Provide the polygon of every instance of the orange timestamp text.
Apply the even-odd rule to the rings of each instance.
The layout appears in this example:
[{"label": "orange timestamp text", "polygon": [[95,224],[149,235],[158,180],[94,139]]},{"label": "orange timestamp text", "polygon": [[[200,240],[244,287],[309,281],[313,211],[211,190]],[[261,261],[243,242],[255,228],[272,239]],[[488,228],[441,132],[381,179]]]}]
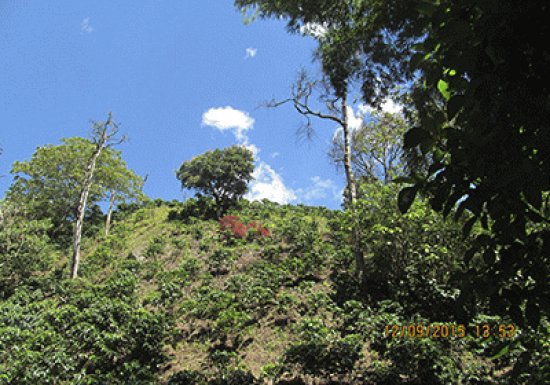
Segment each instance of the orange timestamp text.
[{"label": "orange timestamp text", "polygon": [[434,339],[447,338],[463,338],[470,336],[480,338],[514,338],[518,330],[514,324],[477,324],[467,326],[463,324],[445,323],[437,324],[404,324],[400,325],[394,324],[385,326],[385,336],[392,338],[430,338]]}]

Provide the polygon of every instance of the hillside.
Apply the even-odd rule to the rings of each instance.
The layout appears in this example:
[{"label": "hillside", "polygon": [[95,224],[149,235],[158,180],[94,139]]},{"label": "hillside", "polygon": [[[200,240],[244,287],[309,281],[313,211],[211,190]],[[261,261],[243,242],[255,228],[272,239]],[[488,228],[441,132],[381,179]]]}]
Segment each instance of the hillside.
[{"label": "hillside", "polygon": [[[457,378],[465,384],[495,383],[519,351],[497,361],[489,358],[503,340],[477,338],[469,334],[463,338],[391,338],[386,329],[396,325],[458,322],[462,316],[452,309],[454,291],[448,272],[461,242],[455,241],[459,225],[443,221],[418,203],[406,217],[395,211],[395,197],[387,188],[385,194],[373,195],[369,205],[364,206],[365,234],[372,254],[369,259],[369,292],[360,293],[353,275],[350,241],[344,212],[313,207],[244,202],[221,221],[199,217],[194,199],[185,203],[152,201],[147,204],[124,206],[115,213],[111,234],[106,238],[101,227],[84,242],[80,277],[76,280],[64,280],[69,256],[52,248],[48,267],[22,280],[0,304],[0,384],[207,384],[242,384],[265,383],[290,384],[442,384]],[[499,322],[498,318],[480,315],[479,322]],[[405,251],[398,242],[410,245]]]}]

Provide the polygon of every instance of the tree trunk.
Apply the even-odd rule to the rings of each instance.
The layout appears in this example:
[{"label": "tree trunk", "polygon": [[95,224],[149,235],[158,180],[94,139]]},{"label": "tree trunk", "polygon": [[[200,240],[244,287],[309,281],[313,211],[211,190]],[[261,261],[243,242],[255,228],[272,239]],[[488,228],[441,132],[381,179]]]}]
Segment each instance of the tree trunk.
[{"label": "tree trunk", "polygon": [[114,190],[110,190],[110,201],[105,226],[105,237],[107,237],[109,233],[111,221],[112,214],[114,206],[116,194]]},{"label": "tree trunk", "polygon": [[346,96],[342,96],[341,115],[342,125],[344,140],[344,167],[346,176],[347,184],[347,191],[348,203],[352,208],[356,201],[356,185],[354,177],[352,168],[351,145],[351,134],[349,130],[347,111],[347,105]]},{"label": "tree trunk", "polygon": [[97,160],[107,141],[107,124],[105,124],[104,130],[103,130],[97,143],[95,152],[92,155],[87,165],[87,169],[81,192],[78,207],[76,213],[76,222],[73,237],[73,250],[71,270],[70,275],[71,279],[77,278],[80,259],[80,252],[82,232],[86,206],[89,193],[91,186]]},{"label": "tree trunk", "polygon": [[353,245],[353,251],[356,267],[356,277],[362,288],[363,288],[364,272],[365,268],[364,255],[360,244],[361,236],[360,228],[356,222],[357,215],[356,210],[357,193],[356,182],[353,173],[351,151],[351,135],[348,123],[347,105],[346,94],[342,97],[341,112],[341,116],[344,141],[344,166],[347,183],[347,188],[348,208],[352,209],[353,217],[352,239]]}]

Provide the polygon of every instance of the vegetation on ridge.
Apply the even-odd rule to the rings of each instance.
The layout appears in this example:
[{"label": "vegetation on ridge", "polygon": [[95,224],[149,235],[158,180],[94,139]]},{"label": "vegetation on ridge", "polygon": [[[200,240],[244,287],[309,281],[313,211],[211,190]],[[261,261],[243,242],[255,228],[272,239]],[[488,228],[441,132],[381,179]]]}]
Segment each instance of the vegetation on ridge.
[{"label": "vegetation on ridge", "polygon": [[[362,186],[360,210],[365,239],[373,253],[367,257],[368,297],[363,297],[351,271],[352,257],[346,213],[321,208],[241,201],[240,206],[228,213],[244,224],[254,223],[270,231],[262,236],[252,229],[243,237],[228,231],[221,221],[186,214],[201,201],[194,198],[184,203],[155,201],[121,206],[114,214],[112,232],[106,239],[101,228],[84,242],[80,279],[64,280],[68,260],[62,252],[49,248],[37,232],[36,241],[19,249],[18,259],[26,262],[26,276],[20,276],[0,304],[0,383],[179,384],[250,384],[271,380],[312,382],[315,378],[350,383],[392,384],[400,381],[422,384],[445,384],[458,379],[464,383],[496,383],[523,351],[523,340],[515,338],[507,354],[497,359],[490,359],[506,339],[474,337],[471,327],[466,338],[393,338],[385,333],[386,326],[407,324],[462,323],[466,315],[452,312],[460,284],[452,275],[463,270],[460,225],[441,218],[420,201],[404,217],[396,211],[396,187],[379,184]],[[543,340],[531,341],[539,356],[530,370],[543,376],[549,348]],[[476,303],[468,317],[482,322],[507,323],[511,320],[491,316],[486,305]],[[2,234],[34,234],[34,227],[21,228],[14,223],[3,222]],[[33,257],[37,249],[44,258],[37,262]]]}]

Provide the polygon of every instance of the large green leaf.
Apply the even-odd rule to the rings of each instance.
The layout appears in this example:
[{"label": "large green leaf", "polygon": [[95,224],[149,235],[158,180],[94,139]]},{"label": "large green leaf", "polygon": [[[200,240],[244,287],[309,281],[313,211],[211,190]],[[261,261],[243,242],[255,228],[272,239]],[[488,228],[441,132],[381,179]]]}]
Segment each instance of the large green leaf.
[{"label": "large green leaf", "polygon": [[427,131],[420,127],[414,127],[406,132],[404,136],[404,144],[405,148],[413,148],[427,140],[431,139],[430,135]]},{"label": "large green leaf", "polygon": [[418,188],[417,186],[413,186],[411,187],[406,187],[402,189],[399,193],[398,198],[398,205],[399,209],[402,213],[406,213],[409,209],[415,199]]},{"label": "large green leaf", "polygon": [[439,91],[446,101],[449,101],[450,97],[449,84],[445,81],[442,79],[440,79],[437,84],[437,87]]}]

